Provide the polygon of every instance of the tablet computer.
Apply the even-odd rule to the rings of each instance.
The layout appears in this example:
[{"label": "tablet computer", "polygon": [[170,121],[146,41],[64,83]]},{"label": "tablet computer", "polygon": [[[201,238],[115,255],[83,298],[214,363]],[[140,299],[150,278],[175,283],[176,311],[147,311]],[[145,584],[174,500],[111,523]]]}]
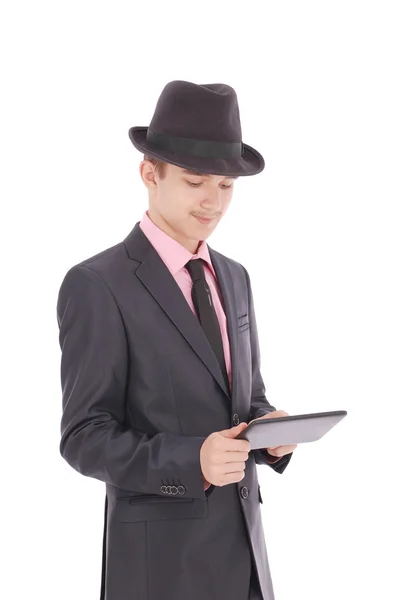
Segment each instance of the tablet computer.
[{"label": "tablet computer", "polygon": [[246,439],[250,442],[251,450],[284,445],[290,445],[316,441],[322,437],[340,421],[347,415],[347,411],[343,410],[287,416],[282,417],[251,420],[248,425],[235,439]]}]

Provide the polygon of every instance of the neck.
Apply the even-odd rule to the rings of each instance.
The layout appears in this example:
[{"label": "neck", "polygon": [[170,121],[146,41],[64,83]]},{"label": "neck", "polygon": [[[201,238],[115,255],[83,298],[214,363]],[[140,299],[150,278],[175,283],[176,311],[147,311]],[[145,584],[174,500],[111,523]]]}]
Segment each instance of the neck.
[{"label": "neck", "polygon": [[193,254],[197,254],[196,253],[202,241],[196,240],[192,240],[181,235],[173,229],[165,219],[156,211],[155,212],[150,206],[147,211],[148,216],[155,225],[165,233],[175,240]]}]

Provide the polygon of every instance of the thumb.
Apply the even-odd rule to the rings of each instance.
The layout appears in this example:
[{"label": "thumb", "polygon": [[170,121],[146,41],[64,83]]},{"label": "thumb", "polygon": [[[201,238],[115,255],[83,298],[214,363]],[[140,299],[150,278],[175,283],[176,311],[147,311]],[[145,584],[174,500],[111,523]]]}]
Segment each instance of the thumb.
[{"label": "thumb", "polygon": [[242,431],[247,427],[247,423],[246,422],[242,422],[236,426],[229,429],[223,430],[219,433],[222,435],[227,438],[234,438]]}]

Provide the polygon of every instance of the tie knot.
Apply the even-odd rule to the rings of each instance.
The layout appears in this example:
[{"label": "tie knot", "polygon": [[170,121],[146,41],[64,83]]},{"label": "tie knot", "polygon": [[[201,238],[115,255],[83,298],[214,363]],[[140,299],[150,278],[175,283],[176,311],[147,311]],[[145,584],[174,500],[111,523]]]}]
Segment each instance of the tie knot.
[{"label": "tie knot", "polygon": [[197,281],[195,280],[205,279],[205,273],[203,263],[203,259],[191,259],[187,262],[185,266],[189,273],[193,282]]}]

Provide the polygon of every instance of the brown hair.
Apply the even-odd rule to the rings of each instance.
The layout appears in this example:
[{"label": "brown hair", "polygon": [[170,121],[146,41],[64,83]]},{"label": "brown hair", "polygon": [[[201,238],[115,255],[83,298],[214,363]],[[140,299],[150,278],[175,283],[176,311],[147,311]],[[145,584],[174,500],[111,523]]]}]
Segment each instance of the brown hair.
[{"label": "brown hair", "polygon": [[155,170],[159,175],[160,179],[164,179],[166,175],[166,165],[167,163],[152,156],[151,156],[144,154],[144,160],[148,160],[149,161],[153,164],[155,165]]}]

